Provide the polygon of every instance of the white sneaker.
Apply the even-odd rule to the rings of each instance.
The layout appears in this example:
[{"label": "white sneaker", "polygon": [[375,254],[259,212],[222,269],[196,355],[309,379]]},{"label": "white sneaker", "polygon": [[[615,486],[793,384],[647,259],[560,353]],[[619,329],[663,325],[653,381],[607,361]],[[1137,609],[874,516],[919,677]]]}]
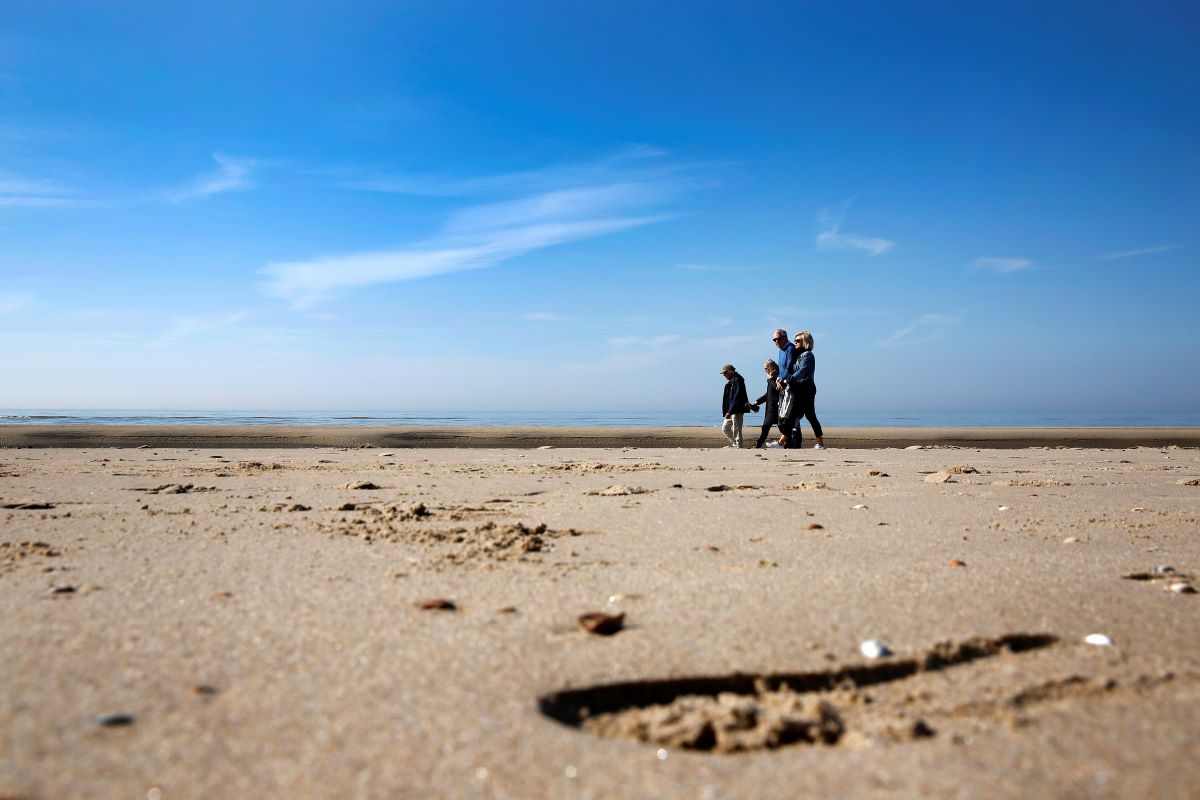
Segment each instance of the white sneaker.
[{"label": "white sneaker", "polygon": [[768,442],[765,446],[768,448],[780,448],[781,446],[777,441],[771,441],[773,442]]},{"label": "white sneaker", "polygon": [[816,444],[813,449],[818,450],[825,450],[828,448],[822,444]]}]

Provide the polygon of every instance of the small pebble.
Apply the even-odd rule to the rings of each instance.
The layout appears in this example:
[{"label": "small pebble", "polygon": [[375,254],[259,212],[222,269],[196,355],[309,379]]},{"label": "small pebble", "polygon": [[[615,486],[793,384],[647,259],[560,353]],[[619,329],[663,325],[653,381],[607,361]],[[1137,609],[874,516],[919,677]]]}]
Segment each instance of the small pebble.
[{"label": "small pebble", "polygon": [[1063,541],[1064,544],[1074,544],[1080,541],[1077,537],[1072,536],[1065,539]]},{"label": "small pebble", "polygon": [[862,655],[871,659],[876,659],[886,657],[892,655],[891,649],[885,644],[878,640],[866,640],[860,644],[859,650]]},{"label": "small pebble", "polygon": [[68,594],[76,593],[76,587],[70,585],[54,586],[49,590],[49,594],[53,595]]},{"label": "small pebble", "polygon": [[952,567],[966,567],[966,563],[958,559],[953,559],[948,561],[946,565]]},{"label": "small pebble", "polygon": [[97,715],[94,719],[95,724],[105,727],[119,727],[132,725],[137,720],[132,714],[119,713],[107,714]]},{"label": "small pebble", "polygon": [[1002,506],[998,506],[998,510],[1001,511],[1006,511],[1011,510],[1009,506],[1004,505],[1000,505]]},{"label": "small pebble", "polygon": [[1184,582],[1178,582],[1170,584],[1169,589],[1171,592],[1183,594],[1193,594],[1197,593],[1196,587],[1190,583]]},{"label": "small pebble", "polygon": [[1159,565],[1161,566],[1156,566],[1153,570],[1154,573],[1159,574],[1169,574],[1177,572],[1174,567],[1169,565]]},{"label": "small pebble", "polygon": [[1113,642],[1110,637],[1103,634],[1093,633],[1084,637],[1084,642],[1090,645],[1101,646],[1112,646]]},{"label": "small pebble", "polygon": [[656,752],[656,756],[659,761],[665,761],[669,755],[668,751],[664,748],[659,748]]}]

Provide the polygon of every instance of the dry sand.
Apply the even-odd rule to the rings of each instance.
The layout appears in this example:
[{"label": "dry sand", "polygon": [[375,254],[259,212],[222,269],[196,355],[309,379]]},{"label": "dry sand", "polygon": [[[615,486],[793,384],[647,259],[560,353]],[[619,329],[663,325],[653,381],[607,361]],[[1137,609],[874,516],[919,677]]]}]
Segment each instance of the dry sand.
[{"label": "dry sand", "polygon": [[[137,446],[191,448],[207,447],[230,448],[354,447],[368,444],[386,448],[535,448],[540,446],[601,448],[622,447],[656,448],[721,446],[727,443],[719,429],[720,418],[715,415],[713,427],[498,426],[494,427],[398,426],[72,425],[0,425],[0,447],[124,447]],[[956,428],[947,427],[839,428],[829,430],[826,443],[839,449],[901,447],[916,445],[950,445],[964,447],[1019,448],[1042,446],[1122,447],[1200,446],[1200,428],[1072,428],[1068,427]],[[762,418],[747,416],[745,432],[747,446],[757,440]]]},{"label": "dry sand", "polygon": [[[1197,797],[1200,781],[1200,596],[1168,590],[1200,569],[1200,453],[1192,448],[872,449],[780,452],[678,449],[89,449],[0,449],[0,686],[0,797],[391,798]],[[625,612],[624,628],[609,637],[583,632],[575,618],[587,611]],[[858,653],[862,640],[881,639],[895,654],[872,661]],[[1112,637],[1110,648],[1083,643],[1092,632]],[[455,610],[419,609],[430,599],[447,599]]]}]

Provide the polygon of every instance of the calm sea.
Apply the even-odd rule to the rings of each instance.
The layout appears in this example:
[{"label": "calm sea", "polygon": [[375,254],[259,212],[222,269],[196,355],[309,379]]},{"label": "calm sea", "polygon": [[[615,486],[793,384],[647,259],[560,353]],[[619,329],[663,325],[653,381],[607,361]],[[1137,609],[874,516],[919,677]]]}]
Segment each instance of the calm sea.
[{"label": "calm sea", "polygon": [[[12,424],[279,425],[488,426],[718,426],[719,415],[709,412],[400,412],[312,411],[64,410],[44,409],[0,410],[0,425]],[[1138,414],[1001,413],[928,412],[899,414],[865,413],[842,413],[821,409],[820,418],[825,427],[1010,427],[1033,426],[1103,427],[1200,427],[1200,412]],[[761,424],[761,414],[746,415],[746,425]]]}]

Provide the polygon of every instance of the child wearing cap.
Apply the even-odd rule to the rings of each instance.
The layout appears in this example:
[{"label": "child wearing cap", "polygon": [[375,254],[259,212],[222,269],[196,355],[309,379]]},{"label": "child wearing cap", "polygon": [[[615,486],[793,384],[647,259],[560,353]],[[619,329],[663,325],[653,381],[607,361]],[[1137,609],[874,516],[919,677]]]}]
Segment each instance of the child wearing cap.
[{"label": "child wearing cap", "polygon": [[727,382],[724,388],[722,403],[722,412],[724,419],[722,426],[722,431],[731,444],[727,447],[741,449],[742,443],[743,415],[749,405],[748,397],[744,380],[731,364],[725,364],[721,371]]}]

